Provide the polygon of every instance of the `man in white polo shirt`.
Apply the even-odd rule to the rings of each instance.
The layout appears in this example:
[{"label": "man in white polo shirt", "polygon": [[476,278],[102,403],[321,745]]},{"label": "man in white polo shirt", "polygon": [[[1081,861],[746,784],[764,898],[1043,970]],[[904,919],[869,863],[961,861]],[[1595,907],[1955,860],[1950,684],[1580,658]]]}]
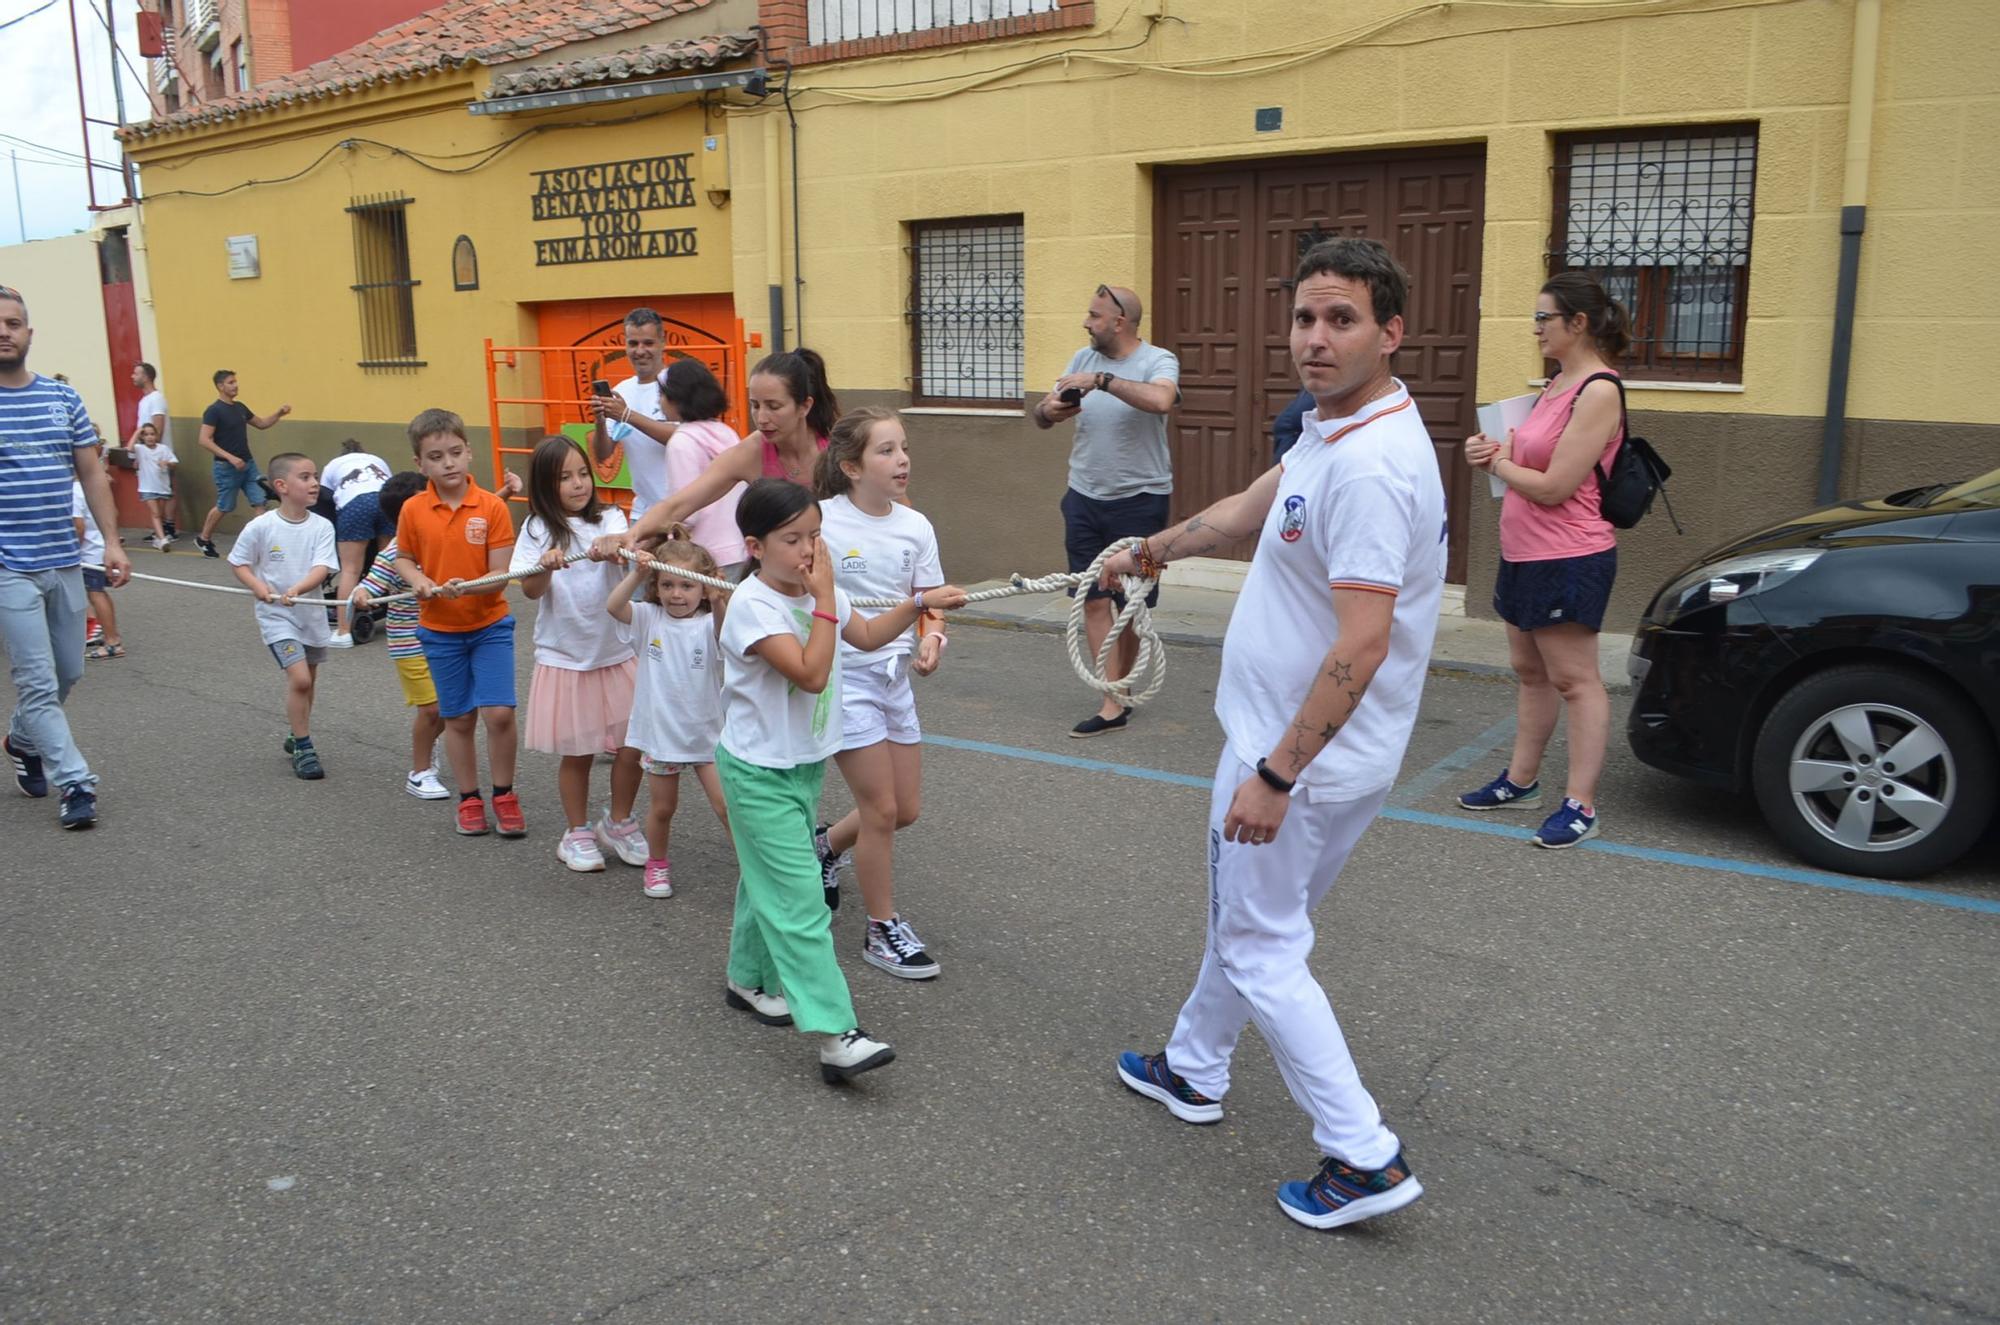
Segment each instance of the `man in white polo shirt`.
[{"label": "man in white polo shirt", "polygon": [[1390,374],[1390,358],[1401,342],[1408,277],[1378,240],[1338,239],[1317,245],[1302,258],[1295,283],[1291,351],[1318,408],[1285,460],[1246,489],[1109,562],[1105,574],[1157,573],[1162,563],[1260,539],[1227,634],[1215,708],[1226,738],[1213,789],[1209,839],[1210,913],[1205,958],[1163,1054],[1123,1053],[1118,1073],[1125,1084],[1189,1123],[1219,1122],[1238,1036],[1251,1021],[1272,1049],[1287,1088],[1309,1117],[1324,1160],[1312,1179],[1280,1185],[1282,1212],[1308,1227],[1329,1228],[1399,1209],[1423,1192],[1360,1078],[1328,999],[1306,964],[1315,936],[1310,917],[1388,796],[1414,724],[1437,621],[1446,562],[1444,493],[1431,442],[1406,387]]},{"label": "man in white polo shirt", "polygon": [[651,308],[641,306],[629,312],[623,324],[624,352],[635,375],[614,385],[610,396],[594,396],[592,404],[597,419],[592,435],[592,457],[599,465],[610,461],[616,447],[623,448],[632,485],[633,498],[629,514],[635,524],[649,507],[666,497],[666,448],[679,422],[667,418],[662,400],[661,383],[665,336],[663,318]]}]

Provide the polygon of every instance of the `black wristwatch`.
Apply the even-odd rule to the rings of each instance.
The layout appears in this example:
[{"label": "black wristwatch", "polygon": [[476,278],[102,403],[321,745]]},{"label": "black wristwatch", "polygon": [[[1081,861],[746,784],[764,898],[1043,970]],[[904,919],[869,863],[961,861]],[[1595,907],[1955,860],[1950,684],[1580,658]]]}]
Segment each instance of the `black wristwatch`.
[{"label": "black wristwatch", "polygon": [[1265,758],[1260,758],[1255,767],[1256,774],[1271,788],[1283,794],[1290,794],[1295,786],[1295,781],[1287,780],[1270,768]]},{"label": "black wristwatch", "polygon": [[1115,379],[1114,374],[1108,371],[1103,371],[1098,374],[1097,383],[1097,388],[1101,391],[1109,392],[1110,383]]}]

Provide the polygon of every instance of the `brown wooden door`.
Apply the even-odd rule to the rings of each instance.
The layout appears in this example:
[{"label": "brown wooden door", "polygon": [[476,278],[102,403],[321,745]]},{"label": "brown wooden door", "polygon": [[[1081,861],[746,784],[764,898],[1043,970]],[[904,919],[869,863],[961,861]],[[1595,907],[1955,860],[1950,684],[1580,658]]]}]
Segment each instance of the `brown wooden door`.
[{"label": "brown wooden door", "polygon": [[1483,156],[1456,149],[1447,153],[1370,154],[1295,161],[1160,170],[1156,195],[1155,341],[1180,356],[1183,400],[1169,433],[1175,474],[1174,518],[1180,519],[1247,485],[1271,463],[1270,424],[1299,389],[1289,352],[1290,280],[1300,252],[1319,238],[1358,234],[1382,239],[1411,273],[1413,287],[1395,372],[1408,385],[1437,447],[1452,526],[1448,576],[1463,582],[1469,475],[1456,453],[1473,426],[1481,230],[1483,221]]}]

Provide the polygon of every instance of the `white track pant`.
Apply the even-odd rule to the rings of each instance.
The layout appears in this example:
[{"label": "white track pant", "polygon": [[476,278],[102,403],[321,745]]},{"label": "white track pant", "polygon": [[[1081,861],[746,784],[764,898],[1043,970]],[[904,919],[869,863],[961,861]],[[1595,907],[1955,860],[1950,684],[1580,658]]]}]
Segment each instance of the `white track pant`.
[{"label": "white track pant", "polygon": [[1357,842],[1386,799],[1388,788],[1356,801],[1314,803],[1296,794],[1275,841],[1258,847],[1222,840],[1223,822],[1237,788],[1256,772],[1230,747],[1221,756],[1212,795],[1209,842],[1210,910],[1206,949],[1194,989],[1184,1005],[1166,1050],[1169,1066],[1205,1095],[1221,1100],[1230,1087],[1230,1060],[1246,1021],[1256,1022],[1294,1099],[1311,1119],[1320,1151],[1361,1169],[1380,1169],[1401,1149],[1398,1137],[1384,1126],[1376,1103],[1363,1085],[1329,1001],[1306,964],[1315,940],[1310,914],[1332,886]]}]

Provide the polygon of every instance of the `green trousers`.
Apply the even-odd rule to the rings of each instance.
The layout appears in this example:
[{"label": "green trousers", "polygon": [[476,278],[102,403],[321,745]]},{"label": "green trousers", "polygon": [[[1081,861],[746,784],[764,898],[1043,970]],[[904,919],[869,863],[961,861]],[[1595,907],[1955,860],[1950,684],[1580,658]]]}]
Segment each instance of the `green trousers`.
[{"label": "green trousers", "polygon": [[837,962],[831,935],[832,914],[825,903],[818,859],[812,845],[812,828],[824,778],[824,762],[787,769],[770,769],[748,764],[719,747],[715,759],[725,796],[740,869],[728,963],[728,979],[739,986],[783,993],[798,1031],[839,1035],[858,1024],[847,984]]}]

